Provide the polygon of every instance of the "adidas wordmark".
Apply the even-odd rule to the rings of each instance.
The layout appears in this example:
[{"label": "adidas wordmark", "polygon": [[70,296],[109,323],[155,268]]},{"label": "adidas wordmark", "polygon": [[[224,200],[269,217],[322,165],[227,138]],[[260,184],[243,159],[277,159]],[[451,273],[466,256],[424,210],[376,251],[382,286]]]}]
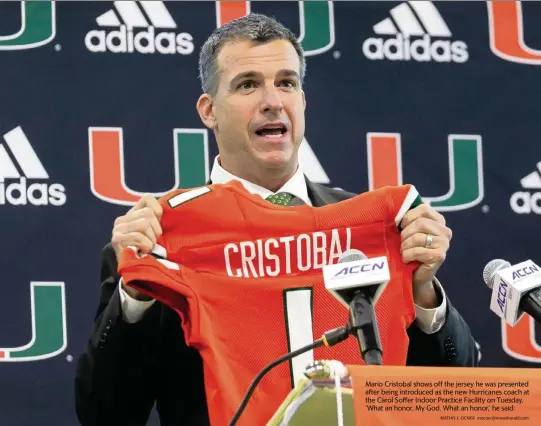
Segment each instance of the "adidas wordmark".
[{"label": "adidas wordmark", "polygon": [[115,1],[113,9],[99,16],[96,21],[100,27],[111,27],[111,30],[93,30],[87,33],[85,40],[86,47],[93,52],[132,53],[137,52],[145,54],[159,53],[164,54],[179,54],[186,55],[191,54],[194,50],[193,38],[191,34],[183,32],[165,31],[177,29],[177,25],[162,1]]},{"label": "adidas wordmark", "polygon": [[363,53],[368,59],[377,60],[410,61],[427,62],[431,61],[465,63],[469,57],[467,44],[462,41],[451,41],[452,34],[439,12],[431,1],[409,1],[394,7],[390,12],[391,17],[385,19],[373,26],[373,30],[379,37],[373,37],[366,39],[362,46]]},{"label": "adidas wordmark", "polygon": [[541,178],[540,174],[541,168],[541,162],[537,162],[537,166],[538,170],[534,171],[523,178],[520,181],[522,188],[535,191],[518,191],[513,194],[510,199],[510,204],[513,211],[519,214],[528,214],[533,213],[541,215]]},{"label": "adidas wordmark", "polygon": [[[0,205],[24,205],[31,204],[37,206],[47,205],[60,206],[64,205],[66,201],[65,187],[57,183],[48,184],[39,181],[49,180],[49,176],[28,140],[21,127],[17,127],[4,135],[5,144],[0,143]],[[14,161],[9,157],[8,148],[23,174],[21,174]],[[29,184],[28,180],[34,182]]]}]

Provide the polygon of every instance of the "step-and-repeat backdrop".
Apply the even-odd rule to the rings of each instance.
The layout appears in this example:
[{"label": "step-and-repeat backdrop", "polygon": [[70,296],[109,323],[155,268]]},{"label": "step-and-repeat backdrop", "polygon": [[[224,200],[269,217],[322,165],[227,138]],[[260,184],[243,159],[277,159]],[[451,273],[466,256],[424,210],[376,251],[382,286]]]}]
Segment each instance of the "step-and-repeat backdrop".
[{"label": "step-and-repeat backdrop", "polygon": [[297,33],[307,54],[307,130],[300,156],[310,179],[357,193],[389,184],[414,183],[426,200],[444,215],[454,233],[449,255],[438,276],[452,301],[468,322],[481,349],[483,366],[539,367],[541,363],[541,328],[525,317],[515,328],[506,327],[489,309],[490,292],[482,280],[482,270],[489,260],[500,257],[514,263],[529,259],[540,261],[541,167],[541,4],[534,2],[294,2],[191,2],[66,2],[30,1],[0,3],[0,261],[2,302],[0,312],[0,424],[12,426],[77,425],[73,404],[74,365],[89,334],[99,295],[100,249],[109,241],[114,218],[124,213],[145,191],[159,195],[171,189],[204,184],[217,151],[213,135],[201,123],[194,107],[200,92],[196,63],[201,45],[216,26],[252,11],[273,15]]}]

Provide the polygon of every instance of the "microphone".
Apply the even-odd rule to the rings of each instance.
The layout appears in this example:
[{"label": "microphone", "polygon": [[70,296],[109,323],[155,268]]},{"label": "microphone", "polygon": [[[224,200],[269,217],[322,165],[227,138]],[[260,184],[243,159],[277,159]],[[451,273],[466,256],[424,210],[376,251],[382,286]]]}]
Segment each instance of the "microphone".
[{"label": "microphone", "polygon": [[519,320],[523,317],[525,313],[532,317],[532,318],[541,324],[541,269],[533,261],[529,260],[516,265],[512,265],[507,261],[500,259],[494,259],[485,266],[483,273],[483,278],[486,284],[492,291],[490,309],[509,324],[514,327]]},{"label": "microphone", "polygon": [[382,350],[374,306],[390,279],[390,275],[387,258],[383,257],[368,259],[366,255],[359,250],[351,249],[342,254],[337,264],[324,266],[323,270],[326,289],[345,306],[350,309],[348,325],[351,334],[355,334],[359,343],[361,356],[367,365],[382,365]]},{"label": "microphone", "polygon": [[310,344],[288,353],[272,362],[259,372],[250,385],[244,397],[229,424],[229,426],[233,426],[236,425],[256,387],[266,374],[275,367],[283,362],[288,361],[297,356],[304,353],[321,346],[333,346],[343,341],[349,337],[350,332],[347,326],[344,326],[328,331],[319,339]]}]

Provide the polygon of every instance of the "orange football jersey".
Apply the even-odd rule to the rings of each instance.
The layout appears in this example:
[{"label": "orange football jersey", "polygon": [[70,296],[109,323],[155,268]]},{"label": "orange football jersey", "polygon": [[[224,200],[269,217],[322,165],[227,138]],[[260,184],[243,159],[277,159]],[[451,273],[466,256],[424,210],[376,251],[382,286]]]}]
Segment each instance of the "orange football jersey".
[{"label": "orange football jersey", "polygon": [[[415,317],[412,289],[413,264],[406,265],[401,261],[399,224],[404,214],[421,200],[413,186],[388,187],[362,194],[338,203],[317,208],[309,206],[285,207],[275,205],[247,192],[240,183],[233,181],[227,184],[215,184],[189,190],[177,190],[162,198],[163,214],[161,221],[163,232],[151,255],[141,255],[130,249],[124,250],[119,266],[123,281],[173,308],[180,316],[187,343],[200,351],[204,364],[205,385],[211,424],[215,426],[227,425],[256,374],[271,361],[320,337],[326,331],[347,324],[348,310],[324,288],[322,266],[337,263],[341,254],[349,249],[359,249],[369,257],[387,256],[391,278],[375,307],[383,353],[383,363],[389,365],[405,365],[409,340],[406,331]],[[249,426],[264,426],[300,377],[308,362],[313,359],[336,359],[346,364],[363,364],[357,340],[352,336],[344,342],[330,348],[320,348],[272,370],[257,387],[238,424]]]}]

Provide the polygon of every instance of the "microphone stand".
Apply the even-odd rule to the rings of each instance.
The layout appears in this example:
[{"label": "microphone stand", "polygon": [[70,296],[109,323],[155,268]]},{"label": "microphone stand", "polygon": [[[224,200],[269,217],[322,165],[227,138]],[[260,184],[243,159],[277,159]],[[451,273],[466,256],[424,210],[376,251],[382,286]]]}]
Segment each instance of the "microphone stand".
[{"label": "microphone stand", "polygon": [[350,330],[350,334],[354,334],[358,340],[362,358],[366,365],[382,365],[382,351],[377,322],[373,302],[373,290],[367,287],[356,291],[350,305],[350,316],[348,326]]}]

